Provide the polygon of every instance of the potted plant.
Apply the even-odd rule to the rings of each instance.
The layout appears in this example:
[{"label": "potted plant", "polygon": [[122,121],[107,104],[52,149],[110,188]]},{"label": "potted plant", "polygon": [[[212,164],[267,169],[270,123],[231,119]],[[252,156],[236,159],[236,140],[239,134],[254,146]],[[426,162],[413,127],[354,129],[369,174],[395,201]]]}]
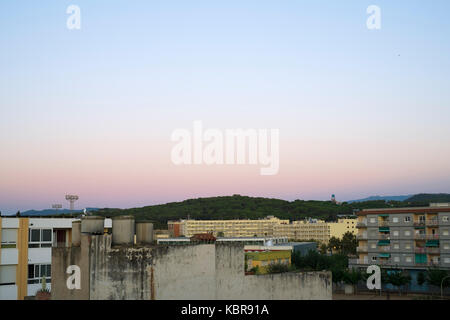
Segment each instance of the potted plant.
[{"label": "potted plant", "polygon": [[50,291],[47,287],[46,282],[46,278],[44,277],[42,277],[42,288],[36,292],[36,300],[49,300],[51,299],[51,295]]}]

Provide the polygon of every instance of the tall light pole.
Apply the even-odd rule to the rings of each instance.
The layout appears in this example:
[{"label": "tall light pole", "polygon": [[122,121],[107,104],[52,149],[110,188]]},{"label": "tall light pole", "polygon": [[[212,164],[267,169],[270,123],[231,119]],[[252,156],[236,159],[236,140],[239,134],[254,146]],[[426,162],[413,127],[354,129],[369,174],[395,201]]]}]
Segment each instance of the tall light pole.
[{"label": "tall light pole", "polygon": [[68,202],[69,200],[70,206],[70,210],[73,211],[74,209],[74,202],[79,199],[78,195],[66,195],[65,198]]}]

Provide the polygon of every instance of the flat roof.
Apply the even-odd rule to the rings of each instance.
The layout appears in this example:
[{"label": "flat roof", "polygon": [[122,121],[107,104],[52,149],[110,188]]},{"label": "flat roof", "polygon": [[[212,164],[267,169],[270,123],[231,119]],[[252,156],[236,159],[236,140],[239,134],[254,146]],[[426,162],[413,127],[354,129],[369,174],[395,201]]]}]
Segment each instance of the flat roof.
[{"label": "flat roof", "polygon": [[433,213],[446,212],[450,212],[450,208],[448,207],[407,207],[403,208],[384,208],[368,209],[364,209],[361,211],[357,212],[357,216],[361,216],[369,214],[378,214],[401,213]]}]

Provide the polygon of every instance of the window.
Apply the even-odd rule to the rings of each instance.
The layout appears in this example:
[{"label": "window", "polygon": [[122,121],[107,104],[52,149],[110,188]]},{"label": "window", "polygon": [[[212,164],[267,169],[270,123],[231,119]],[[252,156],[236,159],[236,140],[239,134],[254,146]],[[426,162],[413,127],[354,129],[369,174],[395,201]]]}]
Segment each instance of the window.
[{"label": "window", "polygon": [[17,235],[17,229],[8,229],[6,228],[1,230],[1,247],[4,248],[14,248],[16,247]]},{"label": "window", "polygon": [[443,222],[448,222],[449,220],[449,216],[443,216],[442,219]]},{"label": "window", "polygon": [[405,249],[409,250],[410,248],[411,250],[411,245],[409,244],[405,244]]},{"label": "window", "polygon": [[411,234],[409,230],[406,230],[405,232],[405,236],[410,236],[410,234]]},{"label": "window", "polygon": [[450,263],[450,258],[446,258],[448,257],[444,258],[444,262],[446,263]]},{"label": "window", "polygon": [[449,234],[449,233],[448,229],[444,229],[442,234],[445,236],[448,236]]},{"label": "window", "polygon": [[399,221],[398,217],[393,217],[392,222],[394,223],[398,223]]},{"label": "window", "polygon": [[376,261],[377,259],[377,257],[376,256],[372,256],[372,261]]},{"label": "window", "polygon": [[369,222],[370,220],[370,223],[375,223],[376,221],[376,219],[374,218],[370,218]]},{"label": "window", "polygon": [[394,257],[394,262],[400,262],[400,258],[398,257]]},{"label": "window", "polygon": [[446,250],[449,250],[450,249],[450,245],[448,244],[444,244],[443,248]]},{"label": "window", "polygon": [[394,249],[399,249],[399,247],[400,249],[399,244],[394,244]]},{"label": "window", "polygon": [[412,258],[408,256],[407,258],[406,256],[406,260],[405,258],[406,262],[412,262]]},{"label": "window", "polygon": [[410,216],[406,216],[404,219],[405,222],[410,222],[411,221],[411,217]]},{"label": "window", "polygon": [[393,236],[399,236],[399,231],[397,230],[395,231],[393,231]]},{"label": "window", "polygon": [[12,285],[16,283],[16,265],[0,265],[0,285]]},{"label": "window", "polygon": [[48,280],[50,280],[51,276],[51,264],[31,264],[29,265],[28,266],[28,284],[42,283],[41,282],[42,278],[44,277]]},{"label": "window", "polygon": [[50,229],[30,229],[29,232],[29,248],[50,247],[52,246],[52,230]]}]

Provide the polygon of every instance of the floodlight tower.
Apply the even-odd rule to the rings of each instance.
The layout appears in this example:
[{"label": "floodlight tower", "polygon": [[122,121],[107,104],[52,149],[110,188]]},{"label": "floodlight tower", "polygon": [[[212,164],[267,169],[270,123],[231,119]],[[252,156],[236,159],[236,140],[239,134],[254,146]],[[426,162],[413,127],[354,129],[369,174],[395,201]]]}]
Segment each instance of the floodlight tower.
[{"label": "floodlight tower", "polygon": [[52,207],[52,209],[55,209],[57,211],[62,208],[62,204],[53,204]]},{"label": "floodlight tower", "polygon": [[76,195],[66,195],[65,198],[68,202],[69,200],[70,206],[70,210],[73,211],[74,209],[74,202],[80,198]]}]

